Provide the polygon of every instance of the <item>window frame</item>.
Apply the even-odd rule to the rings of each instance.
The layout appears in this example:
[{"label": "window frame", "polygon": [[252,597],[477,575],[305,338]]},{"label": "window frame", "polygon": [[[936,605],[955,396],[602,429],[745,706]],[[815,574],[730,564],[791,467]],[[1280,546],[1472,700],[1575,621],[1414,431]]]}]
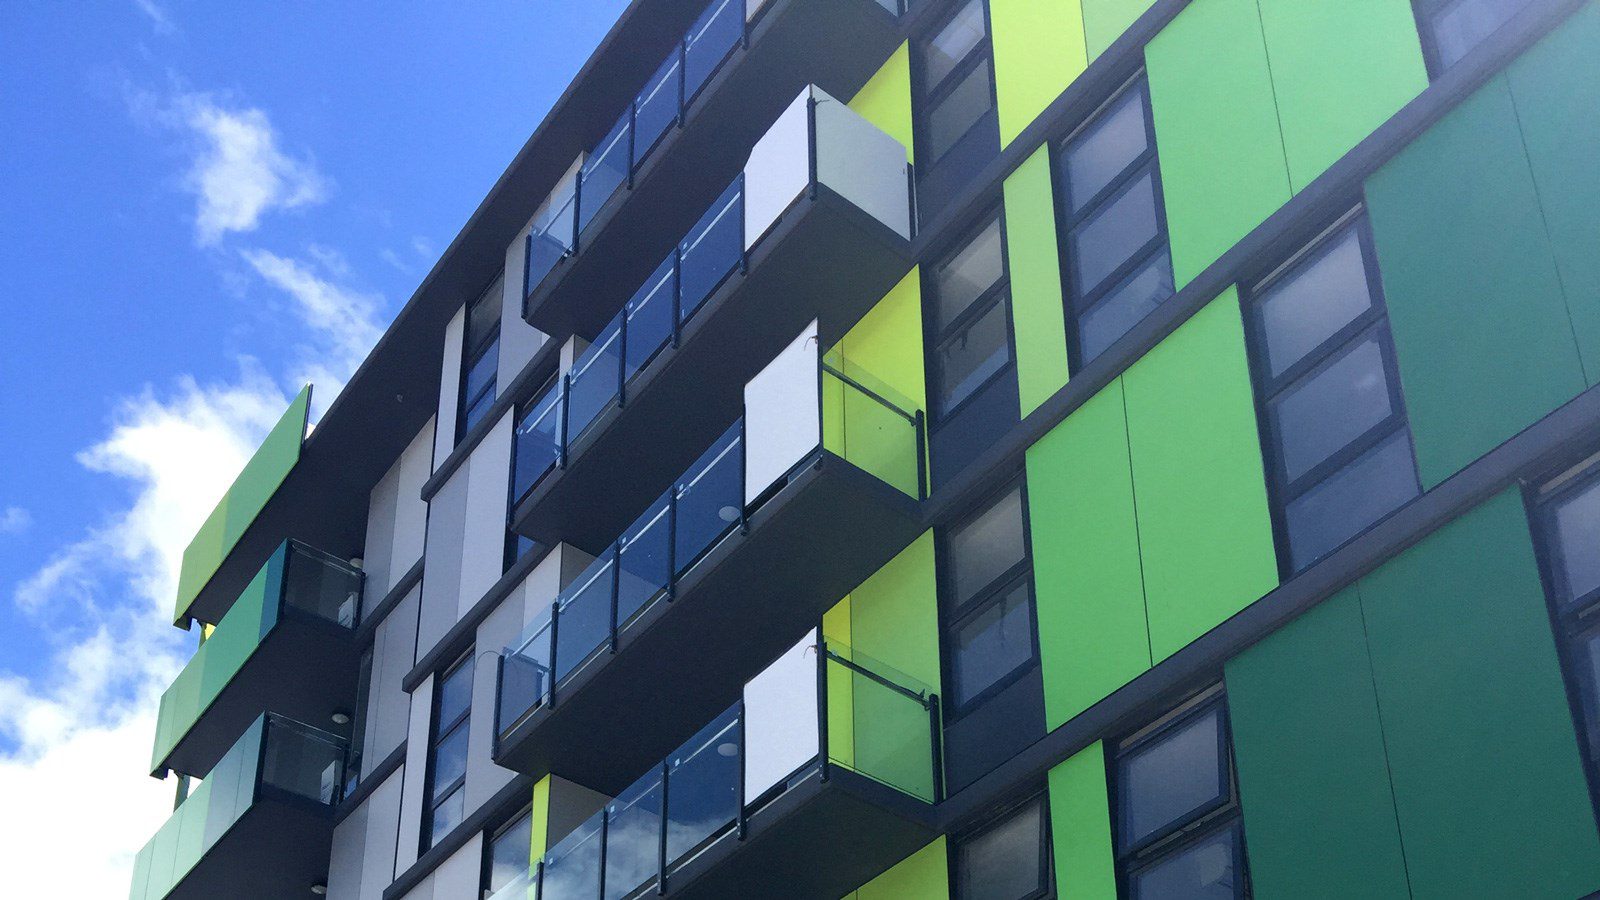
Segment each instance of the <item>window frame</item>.
[{"label": "window frame", "polygon": [[981,64],[988,66],[990,112],[998,116],[998,91],[994,64],[993,31],[989,0],[974,0],[980,5],[984,27],[983,39],[958,60],[937,84],[927,85],[925,77],[927,45],[952,24],[967,4],[959,3],[921,36],[911,42],[911,74],[913,121],[913,140],[917,147],[929,151],[924,161],[916,167],[918,172],[935,170],[961,142],[970,129],[937,154],[932,153],[931,137],[928,132],[934,111],[953,95],[961,83]]},{"label": "window frame", "polygon": [[[492,887],[492,881],[495,845],[502,837],[520,824],[523,819],[528,819],[531,829],[532,804],[530,803],[513,812],[497,825],[484,831],[482,845],[482,857],[479,884],[479,897],[484,898],[491,896],[491,890],[498,890]],[[530,844],[528,848],[528,869],[531,874],[535,862]]]},{"label": "window frame", "polygon": [[[1474,0],[1413,0],[1412,5],[1413,16],[1419,37],[1426,71],[1431,81],[1439,80],[1453,67],[1459,64],[1460,60],[1448,64],[1444,62],[1437,35],[1437,18],[1451,7],[1456,7]],[[1523,0],[1523,5],[1504,22],[1488,35],[1485,39],[1507,25],[1532,4],[1532,0]],[[1461,57],[1469,56],[1482,41]]]},{"label": "window frame", "polygon": [[[928,426],[931,433],[955,418],[997,381],[1016,368],[1017,356],[1012,304],[1009,250],[1003,203],[997,201],[977,218],[977,224],[963,231],[934,256],[933,264],[924,267],[921,285],[924,329],[925,366],[930,375]],[[1008,358],[1005,364],[976,385],[956,403],[946,408],[943,391],[944,371],[940,361],[943,350],[964,335],[998,304],[1004,307],[1006,347]],[[937,284],[939,264],[951,260],[986,230],[993,221],[998,225],[1002,275],[981,293],[947,324],[941,326],[932,310],[937,310],[940,300]]]},{"label": "window frame", "polygon": [[[476,672],[472,670],[474,650],[470,649],[436,674],[430,707],[430,725],[425,774],[424,795],[425,799],[419,840],[421,852],[425,853],[438,844],[434,839],[434,824],[438,808],[458,793],[464,792],[467,773],[470,768],[470,727],[472,715],[472,687],[476,679]],[[468,756],[461,775],[446,785],[435,784],[438,750],[444,741],[462,729],[467,729]],[[444,683],[464,668],[468,670],[469,683],[468,700],[460,714],[447,723],[441,721],[439,717]]]},{"label": "window frame", "polygon": [[[1288,579],[1308,569],[1375,528],[1424,493],[1398,365],[1398,357],[1389,326],[1387,306],[1370,220],[1364,205],[1357,205],[1335,219],[1257,279],[1240,279],[1238,289],[1262,455],[1280,578]],[[1391,409],[1390,414],[1290,481],[1279,431],[1272,415],[1273,405],[1311,382],[1312,378],[1346,357],[1359,343],[1370,338],[1378,343]],[[1296,567],[1287,516],[1289,506],[1402,432],[1410,453],[1412,478],[1417,488],[1412,497],[1366,525],[1326,551]],[[1268,336],[1261,312],[1263,299],[1294,274],[1301,273],[1337,249],[1341,237],[1353,230],[1361,256],[1369,302],[1368,308],[1314,346],[1276,376],[1269,373]]]},{"label": "window frame", "polygon": [[496,275],[477,297],[465,304],[463,318],[461,361],[458,383],[455,435],[454,444],[459,445],[471,428],[467,422],[468,412],[487,396],[491,406],[498,390],[498,372],[487,381],[483,388],[468,396],[468,379],[474,368],[487,357],[493,348],[498,367],[498,353],[503,325],[503,307],[497,311],[495,328],[474,347],[471,343],[471,323],[474,309],[484,302],[492,302],[501,307],[502,296],[492,296],[495,284],[503,284],[501,275]]},{"label": "window frame", "polygon": [[951,900],[965,900],[959,893],[961,886],[961,849],[963,845],[996,829],[1029,805],[1037,805],[1040,818],[1039,838],[1040,882],[1044,886],[1014,900],[1042,900],[1056,896],[1053,844],[1053,828],[1047,790],[1041,786],[1019,798],[1001,804],[977,822],[952,833],[950,839],[951,848],[947,856],[947,874]]}]

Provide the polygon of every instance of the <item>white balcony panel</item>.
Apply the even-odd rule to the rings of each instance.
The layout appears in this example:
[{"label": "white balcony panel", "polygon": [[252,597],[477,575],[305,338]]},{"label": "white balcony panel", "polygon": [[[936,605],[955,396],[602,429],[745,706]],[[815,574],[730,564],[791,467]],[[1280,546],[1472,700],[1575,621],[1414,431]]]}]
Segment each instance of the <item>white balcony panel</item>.
[{"label": "white balcony panel", "polygon": [[814,319],[775,359],[746,384],[744,393],[746,457],[745,503],[752,502],[821,444],[820,420],[818,324]]},{"label": "white balcony panel", "polygon": [[820,637],[814,628],[797,644],[745,685],[743,693],[745,717],[745,802],[764,793],[817,756],[819,751],[817,691],[817,647]]}]

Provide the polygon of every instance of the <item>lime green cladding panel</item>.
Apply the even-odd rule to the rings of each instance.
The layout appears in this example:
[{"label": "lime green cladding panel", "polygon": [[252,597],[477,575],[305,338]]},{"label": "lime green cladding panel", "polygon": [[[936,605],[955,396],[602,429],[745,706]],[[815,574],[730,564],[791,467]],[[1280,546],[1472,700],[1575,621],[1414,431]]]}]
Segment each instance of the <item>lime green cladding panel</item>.
[{"label": "lime green cladding panel", "polygon": [[189,607],[278,488],[298,461],[307,428],[312,387],[308,384],[299,393],[245,466],[184,552],[181,564],[174,621],[181,625],[187,619]]},{"label": "lime green cladding panel", "polygon": [[1061,900],[1114,900],[1118,897],[1103,745],[1096,742],[1054,767],[1047,776],[1051,824],[1051,842],[1055,868],[1056,896]]},{"label": "lime green cladding panel", "polygon": [[1507,81],[1503,74],[1475,93],[1372,176],[1365,189],[1385,289],[1388,311],[1423,487],[1430,488],[1583,390],[1587,383]]},{"label": "lime green cladding panel", "polygon": [[1230,287],[1129,368],[1123,378],[1129,443],[1152,657],[1157,663],[1277,586],[1277,568],[1253,394],[1236,291]]},{"label": "lime green cladding panel", "polygon": [[911,102],[911,82],[908,44],[902,44],[847,104],[855,112],[901,143],[914,160],[914,132]]},{"label": "lime green cladding panel", "polygon": [[1305,898],[1409,898],[1405,866],[1387,768],[1381,723],[1357,589],[1353,586],[1316,607],[1229,662],[1225,670],[1230,721],[1250,858],[1251,882],[1258,896]]},{"label": "lime green cladding panel", "polygon": [[1036,597],[1036,613],[1047,728],[1056,728],[1149,668],[1151,659],[1122,386],[1117,379],[1027,450],[1028,501]]},{"label": "lime green cladding panel", "polygon": [[1080,0],[989,0],[989,14],[992,39],[999,131],[1002,148],[1015,138],[1086,68],[1087,58]]},{"label": "lime green cladding panel", "polygon": [[941,836],[847,896],[842,900],[948,900],[950,894],[948,874],[947,839]]},{"label": "lime green cladding panel", "polygon": [[1152,4],[1155,0],[1081,0],[1081,11],[1088,58],[1092,61],[1108,49]]},{"label": "lime green cladding panel", "polygon": [[1411,888],[1415,897],[1578,897],[1600,888],[1600,843],[1521,496],[1511,488],[1453,522],[1363,579],[1360,591]]},{"label": "lime green cladding panel", "polygon": [[829,374],[822,379],[823,447],[912,496],[919,496],[919,481],[927,470],[925,446],[923,465],[918,466],[917,429],[907,417],[926,409],[919,271],[915,267],[824,355],[826,363],[897,407],[899,413]]},{"label": "lime green cladding panel", "polygon": [[1410,0],[1258,0],[1292,190],[1298,192],[1425,88],[1428,80]]},{"label": "lime green cladding panel", "polygon": [[1067,383],[1068,375],[1067,343],[1049,148],[1040,148],[1004,181],[1005,224],[1017,373],[1021,414],[1026,416]]},{"label": "lime green cladding panel", "polygon": [[1147,44],[1146,59],[1176,287],[1182,287],[1291,197],[1291,190],[1257,0],[1195,0]]}]

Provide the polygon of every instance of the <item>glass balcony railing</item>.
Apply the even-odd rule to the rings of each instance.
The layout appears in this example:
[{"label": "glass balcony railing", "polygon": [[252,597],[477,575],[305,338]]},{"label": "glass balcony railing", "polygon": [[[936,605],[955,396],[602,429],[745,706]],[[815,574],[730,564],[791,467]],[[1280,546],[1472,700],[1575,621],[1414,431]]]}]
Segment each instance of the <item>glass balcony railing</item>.
[{"label": "glass balcony railing", "polygon": [[[204,857],[264,803],[287,803],[329,808],[341,799],[348,744],[341,738],[270,713],[257,718],[135,857],[132,900],[162,900],[192,876]],[[282,847],[260,845],[242,850],[262,854],[261,864],[272,865],[271,856],[284,852]],[[230,851],[228,860],[218,860],[219,864],[231,866],[241,864]],[[277,837],[281,842],[294,843],[296,835],[287,834]],[[304,841],[326,841],[326,837],[304,835]],[[326,846],[307,849],[326,854]]]},{"label": "glass balcony railing", "polygon": [[[161,697],[152,770],[166,768],[170,757],[250,661],[272,644],[281,623],[291,620],[313,623],[352,633],[358,620],[363,579],[362,571],[337,558],[292,540],[279,546]],[[321,660],[302,660],[297,665],[317,665]],[[189,774],[200,774],[185,766]]]},{"label": "glass balcony railing", "polygon": [[520,898],[563,900],[637,897],[672,879],[674,872],[728,835],[745,833],[750,816],[813,774],[827,778],[830,767],[849,770],[930,804],[940,799],[939,700],[926,686],[886,667],[874,668],[847,648],[822,644],[813,636],[750,683],[767,682],[758,690],[747,684],[744,699],[715,718],[675,751],[557,843],[522,878],[493,895],[493,900]]}]

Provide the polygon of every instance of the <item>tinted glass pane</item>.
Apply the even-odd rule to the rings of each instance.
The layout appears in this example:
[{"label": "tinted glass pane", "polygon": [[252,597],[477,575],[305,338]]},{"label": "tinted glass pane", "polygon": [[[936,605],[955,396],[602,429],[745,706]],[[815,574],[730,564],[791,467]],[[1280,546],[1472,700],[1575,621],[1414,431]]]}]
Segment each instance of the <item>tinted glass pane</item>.
[{"label": "tinted glass pane", "polygon": [[433,785],[436,790],[446,788],[464,775],[466,766],[469,728],[463,723],[442,737],[436,744],[433,773]]},{"label": "tinted glass pane", "polygon": [[612,803],[607,805],[606,859],[605,864],[605,899],[616,900],[626,896],[640,886],[653,881],[659,869],[659,844],[661,824],[661,783],[658,769],[629,787]]},{"label": "tinted glass pane", "polygon": [[938,351],[938,370],[941,411],[947,412],[980,387],[989,377],[1002,370],[1010,360],[1010,347],[1006,316],[1006,302],[1002,299],[960,333],[947,340]]},{"label": "tinted glass pane", "polygon": [[624,115],[614,127],[611,133],[597,146],[583,165],[582,176],[579,229],[584,229],[610,197],[627,179],[630,165],[629,154],[631,115]]},{"label": "tinted glass pane", "polygon": [[469,710],[471,702],[472,678],[472,664],[470,659],[450,671],[445,677],[441,685],[438,706],[439,722],[447,726]]},{"label": "tinted glass pane", "polygon": [[1587,595],[1600,588],[1600,482],[1562,501],[1554,512],[1555,546],[1561,598],[1564,603]]},{"label": "tinted glass pane", "polygon": [[1292,386],[1269,404],[1269,410],[1287,478],[1292,482],[1394,413],[1381,348],[1371,337],[1352,346],[1330,364]]},{"label": "tinted glass pane", "polygon": [[935,274],[935,291],[937,298],[938,327],[942,330],[959,317],[971,303],[999,281],[1005,274],[1000,224],[996,218],[946,261],[937,266]]},{"label": "tinted glass pane", "polygon": [[1065,159],[1068,191],[1072,211],[1078,212],[1148,148],[1142,84],[1128,91],[1083,134],[1067,147]]},{"label": "tinted glass pane", "polygon": [[670,552],[669,501],[665,497],[650,508],[620,539],[618,556],[620,571],[618,590],[618,622],[620,628],[650,600],[667,587],[670,575]]},{"label": "tinted glass pane", "polygon": [[555,465],[559,455],[560,393],[553,382],[532,404],[516,428],[514,446],[514,494],[518,500],[547,472]]},{"label": "tinted glass pane", "polygon": [[681,297],[679,316],[686,322],[705,299],[742,260],[744,247],[743,223],[741,213],[743,206],[742,181],[736,181],[701,219],[680,247],[681,262],[679,288]]},{"label": "tinted glass pane", "polygon": [[1293,566],[1299,570],[1342,544],[1416,495],[1419,490],[1408,433],[1401,428],[1395,435],[1338,471],[1286,506],[1285,513]]},{"label": "tinted glass pane", "polygon": [[927,131],[930,145],[928,155],[936,162],[992,109],[993,93],[989,66],[979,64],[959,82],[948,95],[929,111]]},{"label": "tinted glass pane", "polygon": [[1041,857],[1044,845],[1041,803],[1035,801],[1018,810],[997,825],[960,843],[957,850],[958,896],[962,900],[1014,900],[1032,895],[1045,887],[1042,876],[1045,871]]},{"label": "tinted glass pane", "polygon": [[648,363],[670,340],[673,330],[673,295],[675,288],[675,260],[669,257],[626,305],[627,324],[625,377],[630,378]]},{"label": "tinted glass pane", "polygon": [[1230,900],[1238,895],[1235,844],[1237,838],[1234,830],[1230,829],[1206,839],[1158,862],[1130,879],[1131,895],[1138,900]]},{"label": "tinted glass pane", "polygon": [[460,787],[433,807],[429,841],[431,846],[460,824],[464,816],[465,787]]},{"label": "tinted glass pane", "polygon": [[480,356],[471,361],[465,378],[464,395],[469,401],[475,400],[486,392],[492,402],[493,396],[493,388],[496,377],[498,362],[498,339],[484,348]]},{"label": "tinted glass pane", "polygon": [[1267,370],[1276,377],[1371,307],[1371,297],[1357,231],[1352,228],[1336,239],[1325,252],[1286,274],[1264,293],[1258,303],[1258,314],[1266,344]]},{"label": "tinted glass pane", "polygon": [[669,127],[676,124],[679,108],[679,56],[675,53],[664,64],[635,102],[634,137],[634,166],[638,165],[650,152]]},{"label": "tinted glass pane", "polygon": [[955,600],[959,606],[1022,560],[1025,553],[1021,489],[1019,485],[1013,488],[974,519],[953,532],[949,541]]},{"label": "tinted glass pane", "polygon": [[594,900],[599,896],[600,884],[601,829],[600,814],[596,814],[563,839],[546,855],[544,872],[539,900]]},{"label": "tinted glass pane", "polygon": [[515,822],[494,837],[490,852],[489,891],[497,890],[511,883],[519,877],[528,873],[531,848],[531,814],[523,813]]},{"label": "tinted glass pane", "polygon": [[497,334],[500,321],[500,283],[497,279],[494,286],[479,299],[469,305],[466,323],[466,345],[469,350],[477,348],[491,337]]},{"label": "tinted glass pane", "polygon": [[1081,366],[1096,357],[1174,294],[1173,279],[1169,253],[1163,248],[1145,264],[1081,315],[1078,322],[1079,338],[1083,358],[1077,363]]},{"label": "tinted glass pane", "polygon": [[691,101],[711,75],[743,37],[745,21],[745,4],[739,0],[718,0],[710,5],[691,29],[685,39],[685,79],[684,96],[686,101]]},{"label": "tinted glass pane", "polygon": [[1219,743],[1221,722],[1219,710],[1212,709],[1194,719],[1166,732],[1124,758],[1120,763],[1121,799],[1123,812],[1122,837],[1126,847],[1131,847],[1186,818],[1225,795],[1226,789]]},{"label": "tinted glass pane", "polygon": [[957,630],[953,640],[953,666],[958,705],[966,702],[1031,660],[1033,648],[1032,594],[1024,581],[1001,598],[966,620]]},{"label": "tinted glass pane", "polygon": [[934,36],[923,49],[923,84],[927,90],[934,90],[939,84],[972,49],[982,42],[987,33],[982,0],[970,0],[952,19],[949,23]]},{"label": "tinted glass pane", "polygon": [[618,394],[620,386],[620,363],[621,343],[620,320],[613,320],[599,337],[575,362],[569,374],[568,393],[567,430],[574,443],[603,411],[607,409]]},{"label": "tinted glass pane", "polygon": [[740,427],[737,423],[709,450],[698,460],[676,487],[675,563],[681,575],[711,546],[739,522],[743,503],[743,463]]},{"label": "tinted glass pane", "polygon": [[1159,227],[1152,173],[1148,173],[1134,181],[1090,218],[1072,232],[1069,241],[1074,289],[1079,296],[1090,293],[1110,274],[1130,259],[1158,234]]},{"label": "tinted glass pane", "polygon": [[737,707],[725,713],[703,729],[675,753],[669,763],[668,786],[668,861],[670,865],[697,849],[704,841],[735,820],[738,812],[740,767]]},{"label": "tinted glass pane", "polygon": [[613,551],[607,550],[565,591],[556,628],[556,678],[558,682],[567,677],[597,650],[609,641],[614,560]]},{"label": "tinted glass pane", "polygon": [[1522,8],[1528,4],[1528,0],[1461,0],[1444,8],[1433,17],[1434,34],[1441,64],[1447,67],[1455,63],[1500,27]]}]

